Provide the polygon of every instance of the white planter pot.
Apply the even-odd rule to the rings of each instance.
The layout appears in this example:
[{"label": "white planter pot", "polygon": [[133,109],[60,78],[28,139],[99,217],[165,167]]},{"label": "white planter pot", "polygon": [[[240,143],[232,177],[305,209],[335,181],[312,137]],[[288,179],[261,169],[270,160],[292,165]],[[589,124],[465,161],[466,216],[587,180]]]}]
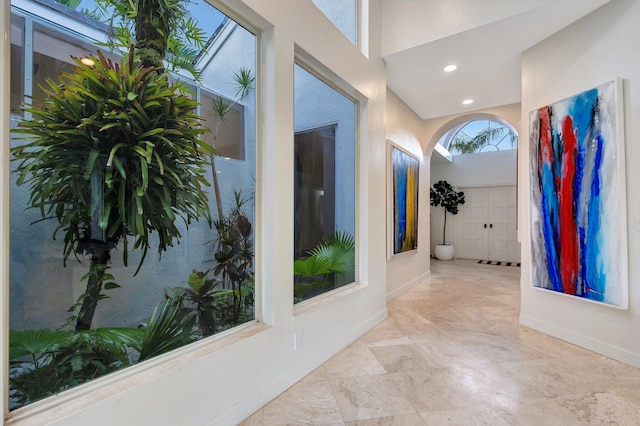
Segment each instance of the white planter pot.
[{"label": "white planter pot", "polygon": [[455,252],[454,250],[454,246],[452,245],[436,245],[435,248],[435,255],[437,259],[442,260],[452,260],[454,257]]}]

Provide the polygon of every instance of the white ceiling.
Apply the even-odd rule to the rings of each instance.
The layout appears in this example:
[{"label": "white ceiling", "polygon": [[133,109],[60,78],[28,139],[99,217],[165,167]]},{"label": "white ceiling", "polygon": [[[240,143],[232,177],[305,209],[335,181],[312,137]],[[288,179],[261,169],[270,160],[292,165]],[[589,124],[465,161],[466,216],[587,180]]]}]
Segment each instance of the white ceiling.
[{"label": "white ceiling", "polygon": [[[414,111],[424,119],[476,110],[520,102],[521,90],[520,56],[522,52],[596,9],[612,0],[382,0],[383,32],[383,57],[387,65],[388,86]],[[449,64],[458,65],[457,71],[446,73],[442,69]],[[466,99],[474,99],[474,104],[466,106],[461,103]]]}]

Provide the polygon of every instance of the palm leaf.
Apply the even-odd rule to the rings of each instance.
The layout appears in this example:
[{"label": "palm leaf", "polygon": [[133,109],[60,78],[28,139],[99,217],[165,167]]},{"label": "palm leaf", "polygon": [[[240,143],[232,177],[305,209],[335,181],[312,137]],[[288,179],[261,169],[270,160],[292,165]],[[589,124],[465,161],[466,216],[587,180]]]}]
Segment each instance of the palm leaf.
[{"label": "palm leaf", "polygon": [[330,262],[325,259],[320,258],[312,256],[302,260],[294,260],[294,274],[299,276],[312,277],[319,275],[327,274],[333,271]]},{"label": "palm leaf", "polygon": [[10,348],[9,353],[9,359],[13,360],[27,356],[33,359],[37,359],[53,352],[59,347],[67,342],[71,333],[66,331],[42,329],[36,330],[26,330],[22,331],[10,330],[9,341]]},{"label": "palm leaf", "polygon": [[195,324],[195,316],[191,315],[191,310],[183,308],[172,300],[168,298],[162,306],[156,306],[153,312],[146,329],[140,347],[140,353],[138,362],[154,357],[178,348],[194,341],[193,328]]}]

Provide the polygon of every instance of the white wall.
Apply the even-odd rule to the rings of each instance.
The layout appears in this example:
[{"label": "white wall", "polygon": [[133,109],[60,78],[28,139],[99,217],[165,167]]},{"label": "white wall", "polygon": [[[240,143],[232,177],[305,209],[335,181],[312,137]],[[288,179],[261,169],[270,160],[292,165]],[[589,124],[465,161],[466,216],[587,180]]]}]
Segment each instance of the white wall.
[{"label": "white wall", "polygon": [[[395,255],[387,263],[387,298],[390,300],[406,291],[410,287],[419,283],[427,277],[430,271],[429,254],[430,229],[429,218],[429,162],[423,158],[422,144],[424,140],[424,128],[423,121],[405,104],[391,90],[387,90],[387,139],[411,153],[420,159],[419,181],[418,220],[418,249],[416,250]],[[387,226],[391,226],[391,216],[388,216]],[[383,245],[388,249],[389,239]],[[392,213],[389,209],[386,214],[391,215]],[[391,206],[390,199],[386,208]]]},{"label": "white wall", "polygon": [[485,25],[538,8],[544,7],[554,0],[519,0],[497,1],[492,2],[471,0],[422,1],[408,0],[383,1],[384,26],[383,31],[383,55],[396,52]]},{"label": "white wall", "polygon": [[[7,424],[108,425],[169,425],[236,424],[303,377],[386,317],[385,191],[386,161],[385,107],[386,91],[384,64],[380,57],[380,0],[371,0],[368,27],[372,29],[368,60],[309,2],[282,0],[223,0],[223,10],[262,33],[260,71],[257,93],[261,110],[259,115],[256,234],[258,309],[262,323],[232,330],[229,334],[213,337],[126,370],[116,373],[13,412]],[[355,92],[361,98],[360,109],[358,159],[357,272],[358,284],[295,311],[293,307],[293,112],[293,64],[296,53],[305,56],[306,62],[324,64],[323,75],[335,80],[348,92]],[[8,69],[4,66],[1,80],[3,145],[1,154],[3,207],[0,211],[0,234],[3,244],[0,281],[2,292],[1,306],[7,310],[8,264],[6,257],[9,231],[7,189],[8,167]],[[4,30],[8,30],[8,1],[3,6]],[[293,348],[294,334],[301,338],[297,351]],[[7,324],[1,333],[6,340]]]},{"label": "white wall", "polygon": [[517,172],[517,150],[513,149],[511,150],[458,155],[454,156],[452,163],[437,163],[431,165],[431,177],[433,182],[440,180],[446,180],[450,183],[456,186],[492,186],[515,185]]},{"label": "white wall", "polygon": [[624,81],[624,112],[626,147],[628,239],[629,261],[629,310],[622,311],[545,291],[533,289],[531,284],[530,251],[528,146],[521,138],[519,170],[520,190],[519,195],[522,250],[523,256],[521,310],[520,320],[523,324],[636,366],[640,367],[640,340],[637,333],[640,328],[640,293],[637,289],[640,282],[640,235],[633,225],[640,212],[640,196],[636,183],[640,181],[640,170],[636,164],[640,159],[640,122],[637,118],[640,114],[640,52],[635,41],[640,38],[640,2],[632,0],[619,0],[610,3],[567,28],[525,52],[522,57],[522,123],[527,127],[529,111],[580,92],[620,76]]}]

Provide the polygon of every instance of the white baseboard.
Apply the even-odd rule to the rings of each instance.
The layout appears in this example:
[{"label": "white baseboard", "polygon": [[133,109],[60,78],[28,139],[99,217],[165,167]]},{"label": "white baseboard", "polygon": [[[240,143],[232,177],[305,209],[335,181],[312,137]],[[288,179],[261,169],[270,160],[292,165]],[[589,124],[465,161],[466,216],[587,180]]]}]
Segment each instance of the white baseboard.
[{"label": "white baseboard", "polygon": [[426,280],[431,274],[430,270],[417,277],[388,293],[387,294],[387,303],[391,302],[394,299],[409,290],[416,285]]},{"label": "white baseboard", "polygon": [[520,324],[549,335],[576,345],[627,364],[640,369],[640,354],[621,348],[591,337],[581,334],[541,321],[537,319],[521,315],[519,320]]},{"label": "white baseboard", "polygon": [[313,359],[306,358],[303,365],[295,365],[288,371],[246,397],[237,404],[208,424],[210,426],[227,426],[237,425],[313,371],[374,327],[386,319],[388,315],[386,307],[380,311],[356,328],[349,334],[324,351],[318,351],[314,354]]}]

